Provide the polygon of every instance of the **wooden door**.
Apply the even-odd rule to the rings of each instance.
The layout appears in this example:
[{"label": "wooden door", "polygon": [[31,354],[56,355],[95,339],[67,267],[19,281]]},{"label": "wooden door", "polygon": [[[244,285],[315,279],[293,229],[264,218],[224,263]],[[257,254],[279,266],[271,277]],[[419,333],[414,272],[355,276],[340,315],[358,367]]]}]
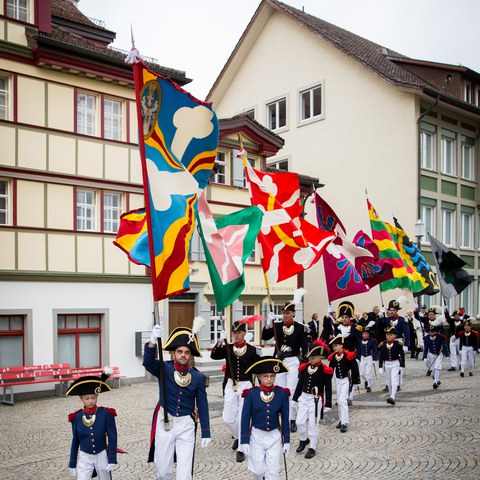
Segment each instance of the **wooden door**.
[{"label": "wooden door", "polygon": [[169,304],[169,335],[176,327],[185,327],[192,328],[194,316],[194,302],[174,302],[170,301]]}]

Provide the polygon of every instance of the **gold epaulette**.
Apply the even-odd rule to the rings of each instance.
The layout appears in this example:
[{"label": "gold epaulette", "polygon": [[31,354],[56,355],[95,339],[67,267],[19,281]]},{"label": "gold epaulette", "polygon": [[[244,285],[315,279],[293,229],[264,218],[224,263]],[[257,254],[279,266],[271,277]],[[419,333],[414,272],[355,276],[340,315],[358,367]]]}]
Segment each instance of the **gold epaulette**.
[{"label": "gold epaulette", "polygon": [[378,346],[378,348],[384,347],[383,346],[385,342],[381,342]]}]

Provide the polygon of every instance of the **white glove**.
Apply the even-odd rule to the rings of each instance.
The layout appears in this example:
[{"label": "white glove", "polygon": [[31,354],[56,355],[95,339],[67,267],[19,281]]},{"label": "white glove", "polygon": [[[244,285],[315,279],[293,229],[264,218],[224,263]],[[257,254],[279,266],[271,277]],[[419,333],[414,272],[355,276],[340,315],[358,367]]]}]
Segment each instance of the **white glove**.
[{"label": "white glove", "polygon": [[382,306],[381,310],[380,308],[380,313],[383,315],[385,315],[387,310],[386,309],[386,308]]},{"label": "white glove", "polygon": [[371,328],[375,326],[375,322],[376,321],[372,320],[366,325],[367,328]]},{"label": "white glove", "polygon": [[106,469],[107,472],[111,472],[115,465],[115,464],[108,463]]},{"label": "white glove", "polygon": [[304,330],[306,334],[309,334],[311,331],[311,329],[308,324],[304,324]]},{"label": "white glove", "polygon": [[251,342],[251,341],[253,338],[253,334],[251,332],[247,332],[244,338],[247,343]]},{"label": "white glove", "polygon": [[250,445],[248,444],[242,444],[243,453],[247,456],[249,456],[251,452],[250,451]]},{"label": "white glove", "polygon": [[333,313],[333,309],[330,304],[327,309],[327,316],[328,316]]},{"label": "white glove", "polygon": [[268,316],[267,323],[268,326],[272,326],[272,323],[276,320],[276,316],[274,312],[269,312]]},{"label": "white glove", "polygon": [[285,456],[288,456],[289,454],[290,449],[290,445],[289,443],[285,443],[283,446],[283,447],[282,451]]},{"label": "white glove", "polygon": [[77,475],[77,473],[76,468],[69,468],[70,473],[72,477],[76,477]]},{"label": "white glove", "polygon": [[408,352],[408,347],[407,346],[403,346],[403,350],[404,352]]},{"label": "white glove", "polygon": [[153,328],[150,340],[151,343],[155,344],[157,343],[157,339],[162,337],[163,335],[163,330],[161,326],[156,324]]},{"label": "white glove", "polygon": [[209,446],[211,442],[211,438],[202,438],[201,443],[201,448],[207,448]]},{"label": "white glove", "polygon": [[381,366],[378,370],[379,374],[383,374],[383,369]]},{"label": "white glove", "polygon": [[220,341],[222,341],[226,339],[227,339],[227,332],[224,330],[223,329],[220,333]]}]

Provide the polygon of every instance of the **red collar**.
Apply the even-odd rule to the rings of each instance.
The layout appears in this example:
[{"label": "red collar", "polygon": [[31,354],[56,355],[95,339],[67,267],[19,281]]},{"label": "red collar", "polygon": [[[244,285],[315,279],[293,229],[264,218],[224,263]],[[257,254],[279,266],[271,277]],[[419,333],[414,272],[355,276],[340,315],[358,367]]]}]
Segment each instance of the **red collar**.
[{"label": "red collar", "polygon": [[388,317],[391,319],[394,320],[398,319],[398,314],[397,314],[393,316]]},{"label": "red collar", "polygon": [[84,412],[89,415],[91,415],[95,413],[98,407],[99,406],[96,406],[91,409],[84,408]]},{"label": "red collar", "polygon": [[291,326],[294,322],[294,320],[292,320],[289,322],[284,321],[284,325],[287,326]]},{"label": "red collar", "polygon": [[321,361],[315,364],[311,364],[311,363],[309,364],[313,367],[317,367],[321,365],[322,363]]},{"label": "red collar", "polygon": [[234,343],[234,346],[238,348],[240,348],[246,345],[246,341],[244,340],[243,342],[239,343]]},{"label": "red collar", "polygon": [[391,340],[387,341],[387,344],[392,344],[396,341],[394,340]]},{"label": "red collar", "polygon": [[274,385],[271,386],[273,387],[266,387],[262,385],[260,385],[260,388],[264,391],[268,392],[273,391],[274,387]]},{"label": "red collar", "polygon": [[174,364],[174,368],[178,371],[183,371],[181,372],[188,370],[189,366],[188,364],[184,366],[182,366],[178,364],[174,361],[173,364]]}]

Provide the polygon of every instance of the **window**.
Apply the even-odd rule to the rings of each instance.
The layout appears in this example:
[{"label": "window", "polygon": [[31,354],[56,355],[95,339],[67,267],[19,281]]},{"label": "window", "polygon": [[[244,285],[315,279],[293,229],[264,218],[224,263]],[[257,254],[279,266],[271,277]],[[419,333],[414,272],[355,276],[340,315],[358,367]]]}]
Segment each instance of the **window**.
[{"label": "window", "polygon": [[277,130],[286,127],[287,123],[286,122],[287,115],[286,114],[286,98],[282,98],[271,103],[267,104],[267,125],[270,130]]},{"label": "window", "polygon": [[191,243],[191,247],[189,253],[189,261],[206,261],[205,251],[204,250],[202,241],[198,232],[197,228],[195,228],[192,236]]},{"label": "window", "polygon": [[[239,150],[232,150],[232,182],[233,186],[245,188],[247,187],[247,181],[245,173],[245,168],[243,167],[243,163],[242,159],[239,155]],[[247,160],[252,167],[255,168],[255,159],[247,157]]]},{"label": "window", "polygon": [[247,257],[246,263],[256,263],[256,244],[255,242],[255,246],[248,258]]},{"label": "window", "polygon": [[9,184],[8,180],[4,179],[0,179],[0,225],[9,225]]},{"label": "window", "polygon": [[279,160],[268,164],[268,167],[273,168],[284,171],[288,171],[288,160],[286,159],[282,159],[284,160]]},{"label": "window", "polygon": [[60,314],[57,318],[58,342],[58,363],[69,363],[73,368],[88,367],[98,367],[102,365],[101,352],[101,314]]},{"label": "window", "polygon": [[[425,233],[429,233],[436,237],[436,210],[435,206],[425,205],[421,205],[421,218],[425,225]],[[421,240],[424,242],[429,242],[428,235],[427,235]]]},{"label": "window", "polygon": [[77,133],[88,135],[97,135],[97,98],[96,96],[83,93],[77,93]]},{"label": "window", "polygon": [[120,193],[106,192],[103,195],[103,228],[104,232],[109,233],[117,233],[119,227],[121,212],[122,214],[122,197]]},{"label": "window", "polygon": [[436,127],[432,125],[426,124],[422,124],[422,129],[420,134],[421,162],[421,167],[427,169],[432,170],[436,170],[436,158],[435,149],[436,131]]},{"label": "window", "polygon": [[9,77],[0,75],[0,119],[5,120],[10,120],[10,104],[9,85],[10,87]]},{"label": "window", "polygon": [[442,242],[446,245],[450,246],[454,246],[456,237],[455,232],[456,227],[455,220],[455,211],[453,210],[442,209]]},{"label": "window", "polygon": [[451,132],[444,131],[442,132],[441,147],[441,172],[452,176],[456,175],[456,167],[455,144],[455,133]]},{"label": "window", "polygon": [[226,184],[226,152],[217,152],[215,163],[210,179],[211,182],[216,183],[222,184]]},{"label": "window", "polygon": [[461,247],[469,248],[473,248],[473,230],[474,232],[473,225],[474,225],[473,218],[473,213],[461,212]]},{"label": "window", "polygon": [[122,127],[121,123],[122,113],[122,106],[121,102],[116,100],[110,99],[105,99],[103,107],[104,107],[103,113],[104,123],[104,138],[108,139],[117,140],[122,140]]},{"label": "window", "polygon": [[[476,87],[476,106],[480,106],[480,86],[478,87]],[[479,305],[480,307],[480,302]]]},{"label": "window", "polygon": [[460,306],[464,308],[466,313],[472,315],[473,309],[473,296],[472,291],[473,287],[473,283],[469,285],[460,293]]},{"label": "window", "polygon": [[323,111],[323,91],[322,84],[320,84],[307,89],[300,92],[300,99],[299,103],[300,107],[300,122],[303,122],[316,119],[324,118]]},{"label": "window", "polygon": [[7,0],[7,16],[11,18],[25,22],[28,22],[28,0]]},{"label": "window", "polygon": [[245,112],[247,116],[248,116],[253,119],[255,119],[255,109],[250,109]]},{"label": "window", "polygon": [[212,346],[218,341],[220,337],[220,333],[224,328],[224,322],[220,319],[223,318],[225,313],[224,310],[219,313],[216,304],[211,304],[210,327],[210,341]]},{"label": "window", "polygon": [[94,231],[96,227],[96,192],[88,190],[77,190],[77,230],[86,231]]},{"label": "window", "polygon": [[25,317],[22,315],[0,315],[0,367],[16,366],[20,366],[24,365],[24,331]]},{"label": "window", "polygon": [[475,140],[468,137],[462,136],[461,153],[461,175],[463,179],[470,180],[475,180],[474,161],[474,150]]},{"label": "window", "polygon": [[464,85],[464,98],[465,102],[469,103],[473,103],[473,91],[472,84],[469,82],[465,82]]},{"label": "window", "polygon": [[[243,318],[250,317],[254,315],[255,315],[255,306],[253,305],[243,305],[242,310],[242,312]],[[254,336],[255,331],[254,330],[254,325],[251,329],[247,323],[247,333],[249,332]]]}]

